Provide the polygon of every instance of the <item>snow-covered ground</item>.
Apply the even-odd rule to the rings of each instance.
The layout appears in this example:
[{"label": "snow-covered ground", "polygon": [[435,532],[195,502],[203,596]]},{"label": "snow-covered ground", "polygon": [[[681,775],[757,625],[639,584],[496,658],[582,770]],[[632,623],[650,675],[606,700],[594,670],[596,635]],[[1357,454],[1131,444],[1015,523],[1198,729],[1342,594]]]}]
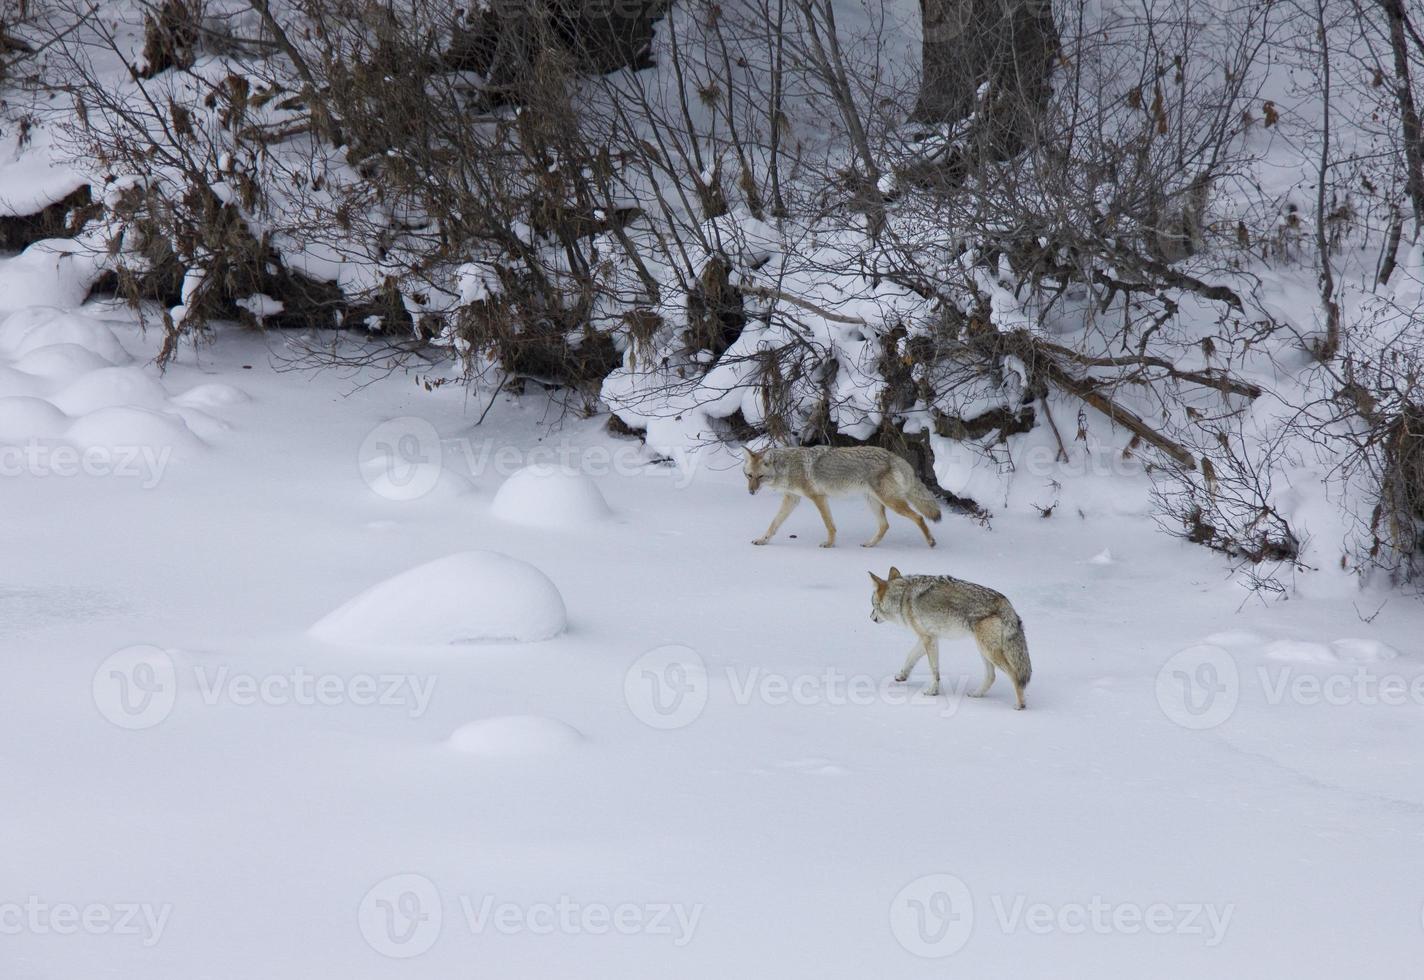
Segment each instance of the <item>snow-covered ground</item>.
[{"label": "snow-covered ground", "polygon": [[[845,546],[825,552],[815,508],[802,507],[768,548],[753,548],[777,501],[748,495],[732,454],[704,451],[685,472],[653,464],[638,443],[605,435],[600,420],[562,419],[540,395],[502,396],[478,429],[483,404],[449,387],[428,394],[411,379],[282,374],[283,340],[230,332],[160,375],[149,365],[157,338],[109,306],[84,313],[17,311],[0,325],[0,650],[7,676],[0,693],[0,973],[17,978],[676,976],[1279,977],[1402,976],[1424,948],[1420,745],[1424,743],[1423,609],[1411,598],[1369,594],[1263,603],[1242,591],[1218,556],[1155,532],[1146,517],[997,517],[991,529],[948,515],[932,552],[902,520],[874,552],[859,548],[872,519],[857,501],[834,505]],[[945,697],[923,698],[924,664],[905,686],[892,680],[912,637],[869,619],[869,577],[893,564],[908,572],[951,573],[1004,590],[1025,619],[1035,670],[1027,712],[1012,711],[1004,681],[983,701],[962,697],[980,667],[968,641],[944,646]],[[550,637],[411,647],[400,638]],[[522,494],[498,493],[505,479],[531,463]]]}]

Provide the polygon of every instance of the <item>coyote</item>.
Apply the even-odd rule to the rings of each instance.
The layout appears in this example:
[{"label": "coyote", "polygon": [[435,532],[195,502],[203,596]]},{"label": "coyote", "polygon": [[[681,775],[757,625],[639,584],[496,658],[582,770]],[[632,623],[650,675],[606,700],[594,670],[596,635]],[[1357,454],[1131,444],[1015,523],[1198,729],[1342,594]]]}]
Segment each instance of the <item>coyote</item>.
[{"label": "coyote", "polygon": [[891,452],[876,447],[817,447],[770,448],[759,453],[747,447],[744,467],[749,493],[756,494],[763,484],[784,494],[782,505],[765,534],[752,543],[765,546],[804,496],[816,504],[828,533],[822,548],[835,546],[836,530],[827,502],[828,496],[864,495],[879,523],[876,535],[862,546],[871,548],[881,541],[888,529],[886,506],[917,524],[931,548],[936,544],[921,514],[936,522],[941,519],[941,510],[931,493],[917,478],[908,462]]},{"label": "coyote", "polygon": [[1031,677],[1031,665],[1021,621],[1006,596],[986,587],[947,576],[917,575],[904,576],[893,566],[885,580],[870,572],[874,585],[871,619],[878,623],[887,620],[907,626],[920,637],[895,680],[905,682],[919,657],[928,655],[933,680],[924,693],[932,696],[939,694],[938,639],[973,634],[986,667],[983,683],[970,697],[984,697],[995,679],[996,666],[1010,676],[1019,709],[1025,708],[1024,691]]}]

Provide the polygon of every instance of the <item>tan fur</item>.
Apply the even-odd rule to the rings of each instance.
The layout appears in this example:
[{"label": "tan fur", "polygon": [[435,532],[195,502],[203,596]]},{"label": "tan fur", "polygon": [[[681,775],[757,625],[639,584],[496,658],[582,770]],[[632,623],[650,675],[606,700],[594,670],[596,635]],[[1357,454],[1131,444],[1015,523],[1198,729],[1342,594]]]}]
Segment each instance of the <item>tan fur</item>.
[{"label": "tan fur", "polygon": [[744,469],[752,495],[764,487],[784,493],[783,504],[764,535],[752,543],[762,546],[771,540],[802,497],[809,499],[817,506],[828,534],[821,547],[835,547],[836,529],[827,501],[831,496],[863,495],[877,520],[877,534],[862,546],[871,548],[882,540],[889,527],[885,514],[886,508],[916,523],[931,548],[936,542],[923,518],[938,521],[943,516],[936,501],[905,460],[885,450],[873,447],[821,447],[772,448],[759,453],[747,448]]},{"label": "tan fur", "polygon": [[985,667],[984,683],[970,697],[984,697],[995,679],[997,668],[1008,675],[1013,685],[1018,709],[1025,708],[1024,691],[1031,677],[1032,669],[1021,621],[1006,596],[986,587],[947,576],[912,575],[904,576],[893,566],[885,580],[870,572],[873,583],[872,618],[875,622],[891,621],[908,627],[919,637],[896,680],[904,682],[921,656],[928,656],[933,679],[925,694],[939,694],[938,638],[971,635],[975,638]]}]

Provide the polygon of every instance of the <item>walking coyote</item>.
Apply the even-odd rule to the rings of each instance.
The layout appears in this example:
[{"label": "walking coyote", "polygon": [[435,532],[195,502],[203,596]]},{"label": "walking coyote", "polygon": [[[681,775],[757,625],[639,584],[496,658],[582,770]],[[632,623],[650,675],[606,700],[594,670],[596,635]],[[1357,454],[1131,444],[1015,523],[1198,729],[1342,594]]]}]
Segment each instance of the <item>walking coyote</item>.
[{"label": "walking coyote", "polygon": [[749,493],[755,494],[764,486],[784,494],[783,502],[765,534],[752,542],[757,545],[767,545],[802,497],[809,498],[818,508],[828,535],[821,547],[830,548],[835,546],[836,530],[826,498],[833,496],[864,495],[878,521],[878,531],[863,547],[872,547],[879,543],[889,528],[886,507],[916,523],[931,548],[936,543],[923,517],[939,522],[942,510],[929,490],[915,475],[909,463],[893,453],[874,447],[816,447],[773,448],[759,452],[747,448],[744,467]]},{"label": "walking coyote", "polygon": [[919,575],[904,576],[893,566],[885,580],[870,572],[874,584],[872,619],[876,622],[892,621],[912,629],[919,638],[895,680],[905,682],[918,659],[927,654],[933,679],[925,694],[939,694],[938,639],[973,634],[986,667],[983,683],[970,697],[984,697],[995,679],[995,667],[1007,673],[1013,685],[1018,709],[1025,708],[1024,689],[1030,681],[1032,669],[1021,621],[1006,596],[986,587],[947,576]]}]

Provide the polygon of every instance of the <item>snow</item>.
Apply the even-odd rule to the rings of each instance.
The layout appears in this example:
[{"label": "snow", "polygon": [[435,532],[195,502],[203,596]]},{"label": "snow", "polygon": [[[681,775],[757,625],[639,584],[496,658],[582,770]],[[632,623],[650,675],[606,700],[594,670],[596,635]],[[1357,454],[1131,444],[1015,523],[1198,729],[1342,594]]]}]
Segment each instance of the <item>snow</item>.
[{"label": "snow", "polygon": [[[1303,453],[1271,501],[1309,536],[1307,563],[1283,601],[1247,592],[1235,565],[1156,529],[1143,460],[1096,409],[1050,394],[1062,442],[1043,424],[992,449],[931,435],[939,481],[996,511],[986,525],[947,513],[934,552],[902,521],[876,550],[749,547],[771,515],[746,493],[736,452],[717,443],[722,418],[764,419],[761,394],[744,386],[747,357],[786,341],[779,324],[749,326],[720,364],[655,404],[645,392],[682,371],[627,358],[602,395],[647,431],[647,447],[616,439],[540,395],[422,387],[374,367],[295,376],[286,340],[217,324],[212,345],[185,346],[163,375],[152,365],[160,338],[113,304],[85,300],[101,268],[93,242],[43,242],[0,262],[0,768],[13,804],[0,809],[0,969],[6,976],[178,978],[221,976],[389,978],[396,959],[409,977],[919,976],[1164,978],[1398,976],[1418,958],[1424,899],[1416,863],[1424,796],[1418,748],[1424,735],[1424,606],[1338,569],[1339,507],[1326,493],[1330,465]],[[893,564],[905,571],[957,575],[1004,591],[1023,617],[1035,668],[1027,712],[1009,711],[1006,681],[974,700],[981,664],[970,640],[942,643],[945,696],[926,698],[923,661],[906,685],[892,681],[914,637],[870,618],[868,578]],[[935,311],[855,268],[843,241],[786,242],[775,228],[734,212],[703,229],[738,259],[743,285],[775,287],[851,317],[927,330]],[[867,434],[881,423],[869,331],[801,312],[812,343],[839,351],[829,399],[840,432]],[[900,0],[880,8],[838,3],[846,34],[884,29],[890,42],[878,74],[888,87],[917,71],[918,5]],[[52,164],[42,131],[34,154],[0,162],[0,214],[55,201],[89,178]],[[347,284],[378,285],[385,271],[336,244],[305,243],[271,236],[290,267]],[[1259,268],[1261,306],[1308,328],[1314,271]],[[557,441],[576,462],[528,466],[499,481],[456,451],[474,439],[533,460]],[[1057,335],[1066,328],[988,276],[994,325]],[[965,415],[1014,403],[1023,365],[1007,360],[1005,382],[964,393]],[[1424,241],[1406,248],[1390,295],[1406,311],[1420,301]],[[108,913],[137,905],[131,931],[62,928],[58,907]],[[450,299],[478,301],[499,284],[487,265],[457,270]],[[1263,442],[1290,405],[1287,390],[1242,410]],[[869,537],[872,517],[854,500],[831,505],[844,542]],[[1311,367],[1308,354],[1263,350],[1272,385]],[[1272,161],[1282,202],[1311,178],[1289,153]],[[607,454],[671,455],[678,467],[594,467]],[[781,533],[820,540],[820,517],[803,504]],[[685,294],[667,288],[659,313],[682,323]],[[796,121],[813,169],[822,131]],[[225,62],[205,54],[195,69],[221,80]],[[278,310],[260,294],[243,302],[259,319]],[[194,266],[182,292],[190,300],[206,272]]]},{"label": "snow", "polygon": [[60,201],[89,182],[74,170],[59,165],[46,153],[31,153],[0,162],[0,212],[0,216],[29,215]]},{"label": "snow", "polygon": [[[330,373],[299,383],[273,366],[282,341],[230,330],[159,375],[149,364],[158,340],[112,310],[89,308],[135,368],[233,429],[203,452],[175,457],[152,486],[114,476],[21,474],[0,479],[0,650],[8,667],[0,708],[5,780],[24,801],[4,811],[6,895],[76,903],[131,901],[172,908],[161,937],[7,935],[5,956],[24,974],[189,977],[219,960],[232,976],[385,978],[408,947],[361,930],[414,892],[444,917],[428,948],[401,967],[412,976],[549,976],[898,975],[1173,977],[1394,975],[1419,944],[1421,893],[1410,861],[1424,800],[1417,756],[1424,720],[1413,693],[1424,612],[1414,600],[1366,593],[1276,603],[1250,598],[1217,556],[1160,534],[1143,514],[998,514],[988,528],[947,513],[932,552],[901,522],[877,549],[751,548],[769,515],[746,493],[735,454],[712,446],[691,454],[683,479],[631,466],[597,476],[620,516],[558,531],[502,520],[473,496],[394,498],[372,493],[357,464],[366,437],[393,419],[423,418],[438,435],[465,432],[488,399]],[[950,573],[1003,590],[1023,616],[1035,667],[1027,712],[1010,711],[1002,679],[982,701],[963,696],[981,670],[970,640],[941,644],[945,697],[923,698],[924,662],[904,686],[892,681],[913,636],[870,619],[868,570]],[[465,913],[490,897],[525,909],[566,896],[581,907],[668,904],[699,915],[688,943],[657,933],[477,933]],[[552,427],[546,401],[500,394],[479,435],[531,458],[555,438],[575,461],[623,449],[593,418]],[[1095,896],[1128,915],[1160,903],[1233,909],[1217,944],[1212,933],[1058,929],[1092,919]],[[845,541],[868,538],[873,518],[853,501],[831,504]],[[449,647],[449,640],[531,631],[537,620],[546,641]],[[158,685],[143,715],[123,714],[122,682]],[[948,956],[931,919],[952,910],[964,944]],[[819,516],[803,505],[782,532],[820,539]],[[1273,658],[1303,642],[1336,661]],[[431,887],[390,889],[408,874]],[[1065,488],[1100,478],[1080,468]]]},{"label": "snow", "polygon": [[132,447],[171,451],[175,449],[190,450],[201,447],[203,443],[189,428],[181,417],[136,406],[114,405],[93,410],[74,422],[67,431],[67,438],[82,448],[124,449]]},{"label": "snow", "polygon": [[581,734],[571,726],[555,719],[533,715],[497,717],[477,720],[462,725],[451,734],[448,744],[457,751],[473,755],[497,758],[516,758],[554,754],[575,746],[582,740]]},{"label": "snow", "polygon": [[508,477],[498,490],[491,506],[491,513],[499,519],[520,524],[551,527],[578,527],[604,520],[610,515],[610,510],[596,483],[589,477],[569,467],[548,463],[536,463],[519,470]]},{"label": "snow", "polygon": [[285,306],[281,301],[260,292],[249,296],[239,298],[234,302],[238,307],[247,311],[260,321],[268,317],[274,316],[284,311]]},{"label": "snow", "polygon": [[[107,325],[94,317],[53,307],[40,306],[18,310],[0,321],[0,355],[12,358],[23,358],[45,348],[57,345],[73,345],[89,355],[101,359],[111,365],[126,363],[131,359]],[[21,369],[33,372],[35,367],[21,364]],[[10,268],[14,259],[0,268]]]},{"label": "snow", "polygon": [[162,384],[143,368],[135,366],[97,368],[72,382],[53,397],[54,405],[70,415],[82,415],[104,408],[129,405],[159,411],[168,405],[168,395]]},{"label": "snow", "polygon": [[199,410],[171,405],[166,390],[149,369],[127,363],[133,360],[110,328],[97,318],[53,308],[32,308],[18,311],[0,321],[0,446],[10,447],[0,458],[0,476],[57,479],[82,475],[89,477],[127,477],[146,490],[156,485],[174,457],[189,457],[228,429],[226,423]]},{"label": "snow", "polygon": [[532,564],[496,552],[466,551],[428,562],[377,583],[318,621],[311,629],[311,635],[330,643],[357,646],[410,646],[464,644],[492,641],[530,642],[550,639],[566,629],[565,605],[556,586]]},{"label": "snow", "polygon": [[18,370],[0,362],[0,391],[7,392],[9,396],[35,396],[49,390],[50,386],[42,377]]},{"label": "snow", "polygon": [[250,401],[250,396],[240,389],[233,386],[224,384],[209,383],[196,385],[172,399],[173,403],[179,406],[198,409],[216,409],[239,404]]},{"label": "snow", "polygon": [[35,347],[14,362],[14,367],[25,374],[61,383],[72,381],[91,371],[113,366],[113,362],[77,343],[57,343]]},{"label": "snow", "polygon": [[75,307],[80,304],[102,272],[100,260],[92,248],[74,240],[52,239],[34,243],[0,267],[0,310],[13,310],[31,306]]},{"label": "snow", "polygon": [[22,442],[31,439],[46,439],[58,437],[70,422],[69,417],[45,399],[28,396],[0,397],[0,441]]},{"label": "snow", "polygon": [[1341,638],[1327,644],[1309,640],[1286,639],[1269,642],[1264,648],[1264,655],[1273,660],[1320,664],[1358,664],[1376,663],[1396,659],[1399,655],[1398,651],[1377,639],[1365,638]]},{"label": "snow", "polygon": [[357,451],[358,469],[369,491],[382,499],[401,502],[423,500],[432,504],[448,504],[473,492],[473,482],[453,465],[458,460],[446,458],[444,440],[427,420],[405,416],[386,420],[366,433]]}]

